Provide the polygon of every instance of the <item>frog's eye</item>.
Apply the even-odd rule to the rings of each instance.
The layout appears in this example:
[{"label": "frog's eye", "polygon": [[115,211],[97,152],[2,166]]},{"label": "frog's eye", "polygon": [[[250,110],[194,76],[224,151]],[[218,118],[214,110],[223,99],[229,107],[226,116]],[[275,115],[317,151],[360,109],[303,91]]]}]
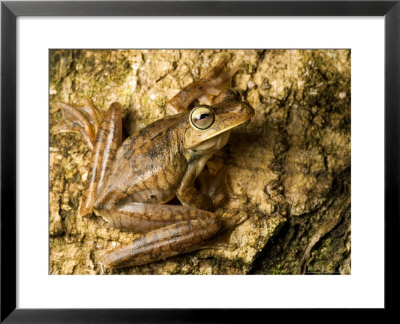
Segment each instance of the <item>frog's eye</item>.
[{"label": "frog's eye", "polygon": [[190,121],[191,125],[198,129],[203,130],[207,129],[208,128],[213,124],[215,120],[215,116],[213,112],[209,107],[205,106],[202,106],[194,108],[190,115]]}]

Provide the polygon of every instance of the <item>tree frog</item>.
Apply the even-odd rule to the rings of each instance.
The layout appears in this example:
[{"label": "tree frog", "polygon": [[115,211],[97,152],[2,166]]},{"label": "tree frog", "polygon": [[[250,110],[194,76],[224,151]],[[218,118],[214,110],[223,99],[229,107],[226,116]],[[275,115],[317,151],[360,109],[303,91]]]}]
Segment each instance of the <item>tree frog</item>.
[{"label": "tree frog", "polygon": [[[128,244],[116,248],[106,253],[104,259],[104,264],[109,267],[118,268],[144,264],[200,249],[205,242],[220,232],[223,226],[221,220],[213,213],[214,205],[212,198],[196,188],[195,181],[211,156],[226,144],[232,129],[248,121],[254,114],[254,110],[248,102],[242,100],[236,91],[229,89],[222,90],[217,87],[232,77],[235,72],[226,72],[222,63],[212,69],[202,78],[186,86],[167,103],[166,110],[170,115],[151,124],[122,141],[122,106],[118,103],[112,103],[104,117],[90,101],[84,108],[78,108],[62,103],[55,104],[62,112],[61,122],[53,128],[55,132],[80,132],[92,151],[91,165],[80,207],[80,215],[85,216],[95,215],[103,217],[110,226],[123,230],[144,233],[141,237]],[[200,104],[191,107],[201,96],[212,96],[213,100],[211,105]],[[166,204],[177,196],[182,205]],[[233,220],[229,226],[236,225],[240,220]]]}]

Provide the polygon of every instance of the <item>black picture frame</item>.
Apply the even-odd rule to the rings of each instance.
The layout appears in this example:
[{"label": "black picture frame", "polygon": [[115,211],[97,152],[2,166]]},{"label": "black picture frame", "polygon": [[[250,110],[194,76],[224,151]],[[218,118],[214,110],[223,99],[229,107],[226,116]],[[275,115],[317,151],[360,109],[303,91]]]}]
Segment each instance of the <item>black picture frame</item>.
[{"label": "black picture frame", "polygon": [[211,311],[181,309],[177,310],[157,309],[21,309],[16,307],[16,161],[16,39],[17,35],[16,20],[18,16],[384,16],[385,22],[385,310],[395,310],[398,305],[394,296],[398,294],[399,278],[393,259],[398,259],[398,252],[400,228],[399,211],[399,185],[400,175],[399,171],[400,153],[399,137],[400,119],[400,0],[393,1],[126,1],[122,2],[100,1],[5,1],[1,3],[1,239],[1,322],[10,323],[56,323],[163,322],[186,323],[209,322],[237,322],[239,313],[247,316],[263,316],[264,310],[237,310],[219,309]]}]

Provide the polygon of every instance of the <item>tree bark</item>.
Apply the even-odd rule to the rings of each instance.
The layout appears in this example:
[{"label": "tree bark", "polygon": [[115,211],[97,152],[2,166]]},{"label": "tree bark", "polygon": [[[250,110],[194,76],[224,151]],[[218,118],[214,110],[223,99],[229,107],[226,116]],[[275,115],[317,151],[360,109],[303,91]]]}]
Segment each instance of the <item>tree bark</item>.
[{"label": "tree bark", "polygon": [[207,163],[206,170],[214,176],[222,166],[227,166],[228,180],[227,192],[230,199],[215,212],[224,220],[241,213],[246,214],[249,218],[230,233],[230,243],[237,245],[237,250],[207,249],[145,265],[122,269],[107,269],[102,264],[103,253],[121,244],[127,243],[139,235],[109,228],[100,217],[81,218],[77,211],[87,177],[91,153],[79,134],[56,134],[50,130],[50,274],[297,274],[301,273],[350,274],[350,234],[351,92],[350,50],[65,50],[50,50],[50,129],[60,120],[60,113],[53,109],[55,101],[80,106],[89,97],[103,113],[116,100],[122,105],[124,132],[126,136],[165,116],[165,103],[184,86],[206,74],[222,55],[229,55],[228,67],[242,66],[231,82],[257,112],[250,122],[233,130],[228,144]]}]

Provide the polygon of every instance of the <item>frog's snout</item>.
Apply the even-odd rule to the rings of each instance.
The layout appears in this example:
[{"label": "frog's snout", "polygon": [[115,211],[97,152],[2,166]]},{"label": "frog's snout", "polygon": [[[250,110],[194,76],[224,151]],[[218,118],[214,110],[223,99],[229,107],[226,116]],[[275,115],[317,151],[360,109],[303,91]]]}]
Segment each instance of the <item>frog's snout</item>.
[{"label": "frog's snout", "polygon": [[242,114],[247,117],[246,123],[248,121],[254,116],[255,112],[254,108],[253,108],[247,100],[241,102]]}]

